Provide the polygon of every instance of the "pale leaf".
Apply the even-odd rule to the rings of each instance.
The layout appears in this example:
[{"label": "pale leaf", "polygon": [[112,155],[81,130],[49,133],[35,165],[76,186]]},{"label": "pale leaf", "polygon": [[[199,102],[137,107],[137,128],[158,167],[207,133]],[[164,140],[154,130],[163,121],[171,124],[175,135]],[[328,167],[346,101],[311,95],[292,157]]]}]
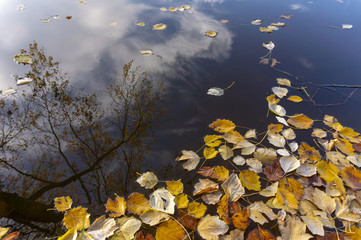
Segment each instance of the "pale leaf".
[{"label": "pale leaf", "polygon": [[268,141],[273,145],[276,147],[282,147],[280,148],[284,147],[284,146],[286,142],[285,143],[285,138],[282,136],[278,134],[268,134]]},{"label": "pale leaf", "polygon": [[274,49],[275,45],[271,40],[268,44],[263,43],[263,47],[271,51]]},{"label": "pale leaf", "polygon": [[183,150],[182,152],[182,156],[178,158],[176,158],[176,162],[177,161],[189,160],[183,165],[183,168],[189,171],[194,170],[197,166],[199,164],[200,158],[195,152],[187,150]]},{"label": "pale leaf", "polygon": [[263,21],[264,20],[258,19],[256,19],[252,21],[251,24],[254,25],[261,25]]},{"label": "pale leaf", "polygon": [[166,213],[173,214],[174,212],[175,205],[174,200],[175,197],[166,189],[164,188],[160,188],[155,191],[150,195],[150,199],[149,201],[152,208]]},{"label": "pale leaf", "polygon": [[164,212],[158,211],[154,209],[149,209],[141,214],[140,217],[141,221],[151,226],[153,226],[158,224],[161,222],[169,220],[171,216],[168,214]]},{"label": "pale leaf", "polygon": [[238,156],[234,157],[232,161],[237,165],[244,165],[245,163],[245,158],[242,156]]},{"label": "pale leaf", "polygon": [[228,230],[229,229],[228,225],[217,216],[206,215],[205,217],[201,218],[197,227],[198,232],[201,237],[207,240],[217,240],[220,238],[217,236],[225,234]]},{"label": "pale leaf", "polygon": [[219,187],[218,184],[208,179],[199,179],[199,182],[194,185],[194,188],[193,195],[196,195],[204,193],[208,193],[217,191]]},{"label": "pale leaf", "polygon": [[280,163],[283,171],[286,173],[290,172],[296,169],[300,166],[300,162],[296,157],[292,156],[288,157],[283,157],[280,159]]},{"label": "pale leaf", "polygon": [[306,177],[310,177],[316,174],[317,172],[317,168],[316,166],[311,164],[306,163],[304,164],[303,164],[299,167],[297,168],[296,173],[299,175]]},{"label": "pale leaf", "polygon": [[120,227],[119,230],[115,233],[115,237],[114,240],[129,240],[133,239],[135,234],[140,228],[142,223],[141,222],[141,221],[133,217],[121,217],[123,218],[118,218],[117,221]]},{"label": "pale leaf", "polygon": [[244,136],[246,138],[256,138],[256,130],[255,129],[251,129],[247,131]]},{"label": "pale leaf", "polygon": [[287,95],[288,91],[288,89],[280,87],[272,87],[272,90],[275,95],[280,98],[282,98]]},{"label": "pale leaf", "polygon": [[312,236],[312,235],[306,233],[306,224],[305,224],[299,220],[297,216],[287,216],[286,218],[286,222],[284,223],[279,221],[279,226],[281,233],[282,239],[285,240],[307,240],[313,237]]},{"label": "pale leaf", "polygon": [[91,235],[94,239],[100,240],[104,240],[108,237],[114,234],[114,230],[115,231],[119,228],[116,223],[116,221],[112,218],[106,218],[106,216],[104,215],[95,220],[92,224],[87,231],[87,233]]},{"label": "pale leaf", "polygon": [[163,30],[167,28],[168,27],[164,24],[161,23],[153,25],[153,30]]},{"label": "pale leaf", "polygon": [[289,128],[287,129],[286,129],[282,131],[282,135],[286,138],[284,139],[291,140],[292,140],[296,138],[296,135],[294,131],[292,130],[294,129]]},{"label": "pale leaf", "polygon": [[207,94],[209,95],[218,96],[222,96],[224,94],[224,90],[220,88],[216,87],[211,87],[213,88],[208,89]]},{"label": "pale leaf", "polygon": [[317,207],[331,216],[331,214],[335,211],[336,207],[336,204],[335,199],[329,196],[325,193],[317,188],[315,188],[315,190],[313,194],[313,202]]},{"label": "pale leaf", "polygon": [[228,194],[229,198],[229,201],[237,201],[245,192],[244,188],[241,183],[240,179],[238,178],[237,174],[233,173],[232,173],[226,181],[221,185],[224,191]]},{"label": "pale leaf", "polygon": [[321,236],[324,236],[324,232],[323,223],[316,217],[308,215],[304,216],[301,216],[302,219],[306,224],[308,228],[313,234]]},{"label": "pale leaf", "polygon": [[202,199],[205,203],[213,205],[218,203],[223,194],[221,191],[218,191],[210,193],[206,194],[203,194],[201,198],[202,198]]},{"label": "pale leaf", "polygon": [[276,182],[266,188],[260,191],[259,194],[266,197],[271,197],[276,195],[278,188],[279,182]]},{"label": "pale leaf", "polygon": [[231,231],[230,232],[228,235],[221,236],[220,239],[221,240],[244,240],[244,234],[245,232],[239,229],[235,229]]},{"label": "pale leaf", "polygon": [[136,180],[141,186],[147,188],[145,189],[150,189],[154,187],[158,182],[158,179],[156,175],[152,172],[149,171],[143,174]]},{"label": "pale leaf", "polygon": [[269,109],[274,113],[279,116],[284,116],[286,115],[286,111],[282,106],[275,104],[269,104]]},{"label": "pale leaf", "polygon": [[228,160],[229,158],[233,157],[233,152],[231,148],[226,145],[223,145],[219,147],[218,150],[218,151],[224,160]]},{"label": "pale leaf", "polygon": [[277,121],[285,125],[285,126],[289,126],[289,125],[285,119],[281,117],[277,116],[276,117]]},{"label": "pale leaf", "polygon": [[248,166],[250,166],[249,170],[254,171],[252,172],[258,173],[262,172],[262,164],[258,159],[252,158],[254,159],[247,159],[246,162]]},{"label": "pale leaf", "polygon": [[291,85],[291,83],[288,79],[284,78],[276,78],[278,84],[284,86],[286,86],[290,87]]}]

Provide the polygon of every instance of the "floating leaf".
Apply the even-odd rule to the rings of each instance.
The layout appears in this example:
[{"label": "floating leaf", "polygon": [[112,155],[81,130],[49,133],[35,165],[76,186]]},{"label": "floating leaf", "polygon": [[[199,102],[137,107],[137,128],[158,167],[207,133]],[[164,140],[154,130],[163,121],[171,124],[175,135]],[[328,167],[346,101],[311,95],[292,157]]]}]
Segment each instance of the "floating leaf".
[{"label": "floating leaf", "polygon": [[260,191],[261,185],[258,174],[254,172],[249,170],[244,170],[246,171],[241,171],[239,175],[240,180],[243,186],[247,188],[249,190]]},{"label": "floating leaf", "polygon": [[207,209],[207,208],[204,204],[196,202],[193,202],[189,204],[187,210],[187,214],[197,219],[203,217]]},{"label": "floating leaf", "polygon": [[275,45],[271,40],[268,44],[263,43],[263,45],[262,46],[267,49],[271,51],[274,49]]},{"label": "floating leaf", "polygon": [[288,19],[292,18],[292,15],[288,15],[285,14],[281,15],[281,18],[286,19]]},{"label": "floating leaf", "polygon": [[300,162],[297,158],[293,156],[288,156],[290,157],[283,157],[280,159],[280,163],[283,171],[286,173],[290,172],[296,169],[300,166]]},{"label": "floating leaf", "polygon": [[246,138],[255,138],[256,139],[257,138],[256,134],[256,130],[255,129],[251,129],[247,131],[244,136]]},{"label": "floating leaf", "polygon": [[176,12],[178,9],[179,8],[173,7],[169,7],[169,11],[172,12]]},{"label": "floating leaf", "polygon": [[288,79],[284,78],[276,78],[278,84],[284,86],[286,86],[290,87],[291,85],[291,83]]},{"label": "floating leaf", "polygon": [[183,150],[182,152],[182,156],[178,158],[176,158],[176,162],[177,161],[189,160],[183,165],[183,168],[188,170],[189,171],[190,171],[196,168],[199,163],[200,159],[200,158],[195,152],[188,150]]},{"label": "floating leaf", "polygon": [[128,197],[127,202],[127,208],[129,212],[140,215],[145,211],[151,208],[147,199],[143,194],[137,193],[133,193]]},{"label": "floating leaf", "polygon": [[235,124],[231,121],[223,119],[219,119],[213,122],[213,123],[209,125],[209,127],[221,133],[226,133],[231,131],[235,129]]},{"label": "floating leaf", "polygon": [[201,198],[202,198],[202,199],[205,203],[213,205],[218,203],[223,194],[222,192],[218,190],[219,191],[211,192],[213,193],[203,194]]},{"label": "floating leaf", "polygon": [[361,171],[358,169],[354,167],[346,167],[341,171],[342,178],[346,185],[352,188],[352,190],[356,191],[361,190]]},{"label": "floating leaf", "polygon": [[136,25],[139,26],[145,26],[145,23],[143,22],[137,22]]},{"label": "floating leaf", "polygon": [[116,197],[115,200],[108,198],[107,204],[105,205],[106,209],[106,212],[112,212],[108,215],[111,217],[119,217],[125,214],[126,207],[126,203],[123,197],[120,197],[116,194],[115,193]]},{"label": "floating leaf", "polygon": [[245,158],[241,156],[238,156],[234,157],[232,161],[237,165],[244,165],[245,163]]},{"label": "floating leaf", "polygon": [[266,230],[261,228],[262,227],[259,227],[251,231],[248,235],[247,240],[259,240],[257,239],[264,240],[276,240],[276,236],[275,238],[270,232]]},{"label": "floating leaf", "polygon": [[268,140],[270,143],[271,144],[276,147],[282,147],[280,148],[284,147],[284,146],[286,142],[284,137],[278,134],[268,134]]},{"label": "floating leaf", "polygon": [[261,214],[265,214],[270,220],[273,220],[277,218],[277,215],[275,214],[274,213],[270,207],[269,207],[264,203],[260,201],[252,203],[249,207],[248,207],[250,211],[250,218],[255,222],[262,224],[266,223],[269,221]]},{"label": "floating leaf", "polygon": [[310,177],[316,174],[317,172],[317,167],[314,165],[306,163],[307,164],[302,164],[301,166],[297,168],[296,173],[299,175],[306,177]]},{"label": "floating leaf", "polygon": [[317,188],[315,188],[315,190],[313,194],[313,203],[320,209],[325,212],[330,216],[334,212],[336,208],[336,204],[335,199],[334,199],[322,191]]},{"label": "floating leaf", "polygon": [[158,183],[158,179],[156,175],[152,172],[149,171],[145,173],[140,175],[136,181],[143,187],[147,189],[151,189]]},{"label": "floating leaf", "polygon": [[233,152],[231,148],[226,145],[223,145],[219,147],[218,150],[218,151],[224,160],[228,160],[229,158],[233,157]]},{"label": "floating leaf", "polygon": [[293,102],[299,103],[297,102],[301,102],[304,100],[300,97],[295,95],[293,95],[287,98],[287,99]]},{"label": "floating leaf", "polygon": [[214,192],[218,190],[218,184],[208,179],[199,179],[199,182],[194,185],[194,189],[193,194],[194,196],[199,194],[206,193]]},{"label": "floating leaf", "polygon": [[257,149],[254,153],[254,158],[265,164],[273,164],[275,159],[277,158],[277,154],[275,150],[271,148],[257,148]]},{"label": "floating leaf", "polygon": [[0,238],[2,238],[9,230],[9,228],[6,228],[0,227]]},{"label": "floating leaf", "polygon": [[[116,221],[112,218],[106,218],[106,216],[104,215],[95,220],[92,224],[87,231],[87,233],[91,235],[94,239],[105,239],[110,236],[114,234],[114,230],[115,232],[118,228]],[[83,238],[86,239],[88,238]]]},{"label": "floating leaf", "polygon": [[216,151],[215,148],[205,148],[203,152],[203,154],[206,160],[207,159],[211,159],[216,157],[218,153],[217,149]]},{"label": "floating leaf", "polygon": [[230,224],[229,212],[228,203],[228,196],[226,193],[221,199],[219,203],[218,204],[217,209],[217,213],[218,213],[220,218],[224,221],[226,222],[224,223]]},{"label": "floating leaf", "polygon": [[175,204],[176,204],[177,208],[181,209],[182,208],[187,208],[189,203],[188,197],[187,195],[182,193],[182,194],[177,195],[174,200]]},{"label": "floating leaf", "polygon": [[199,222],[199,220],[193,217],[188,215],[185,215],[183,216],[179,219],[178,220],[184,227],[193,231],[195,231],[197,226]]},{"label": "floating leaf", "polygon": [[217,139],[223,138],[221,137],[223,136],[215,135],[208,135],[204,137],[205,146],[206,144],[209,147],[218,147],[221,143],[221,141]]},{"label": "floating leaf", "polygon": [[153,192],[150,196],[149,204],[153,209],[161,211],[166,213],[173,214],[175,205],[174,200],[175,197],[166,189],[164,188],[160,188]]},{"label": "floating leaf", "polygon": [[77,234],[77,229],[73,228],[69,230],[65,233],[65,234],[57,239],[58,240],[73,240],[77,238],[78,232]]},{"label": "floating leaf", "polygon": [[64,196],[62,197],[56,197],[54,200],[55,207],[57,210],[58,211],[63,212],[61,211],[65,211],[69,209],[70,209],[73,201],[72,200],[69,196],[65,197]]},{"label": "floating leaf", "polygon": [[283,22],[278,22],[276,23],[271,23],[272,26],[277,26],[284,27],[287,25]]},{"label": "floating leaf", "polygon": [[221,19],[220,22],[223,23],[228,23],[230,21],[226,19]]},{"label": "floating leaf", "polygon": [[144,49],[146,50],[142,50],[138,51],[141,52],[139,53],[145,56],[152,55],[154,54],[152,50],[148,49]]},{"label": "floating leaf", "polygon": [[120,227],[118,231],[115,234],[114,240],[130,240],[134,239],[134,236],[136,232],[140,229],[141,225],[142,224],[140,220],[136,219],[133,217],[121,217],[123,218],[118,218],[117,221]]},{"label": "floating leaf", "polygon": [[265,32],[270,33],[274,30],[273,29],[268,27],[261,27],[258,29],[262,32]]},{"label": "floating leaf", "polygon": [[321,160],[321,156],[318,150],[317,150],[313,147],[309,146],[307,143],[303,142],[302,141],[301,145],[298,150],[299,155],[302,160],[307,160],[312,163],[315,163]]},{"label": "floating leaf", "polygon": [[288,89],[280,87],[272,87],[272,91],[277,97],[282,98],[287,95],[288,91]]},{"label": "floating leaf", "polygon": [[209,89],[208,90],[207,94],[209,95],[218,96],[222,96],[224,94],[224,90],[220,88],[216,87],[213,87]]},{"label": "floating leaf", "polygon": [[292,140],[296,138],[296,135],[294,131],[292,130],[294,129],[289,128],[287,129],[286,129],[282,131],[282,135],[288,140]]},{"label": "floating leaf", "polygon": [[335,165],[329,161],[320,161],[316,163],[317,169],[317,170],[321,177],[327,182],[331,182],[335,180],[338,176],[339,171]]},{"label": "floating leaf", "polygon": [[89,228],[90,224],[90,219],[89,221],[90,214],[88,213],[86,208],[79,207],[68,210],[67,213],[66,211],[63,221],[64,226],[68,229],[68,230],[74,228],[78,230],[85,229]]},{"label": "floating leaf", "polygon": [[311,135],[312,137],[323,138],[327,136],[327,134],[324,130],[316,128],[314,128],[312,133]]},{"label": "floating leaf", "polygon": [[181,225],[176,221],[171,219],[165,222],[161,223],[157,229],[156,234],[156,239],[159,240],[183,240],[186,233]]},{"label": "floating leaf", "polygon": [[183,183],[180,181],[182,180],[177,180],[179,181],[166,181],[167,188],[170,193],[175,196],[180,194],[183,193],[183,188],[184,190]]},{"label": "floating leaf", "polygon": [[279,182],[276,182],[266,188],[259,192],[260,195],[267,197],[272,197],[276,195],[278,188]]},{"label": "floating leaf", "polygon": [[289,207],[293,209],[298,209],[298,205],[299,203],[295,197],[295,195],[286,189],[282,188],[278,188],[278,190],[276,194],[276,198],[280,204],[284,207]]},{"label": "floating leaf", "polygon": [[169,220],[171,217],[170,215],[164,212],[159,211],[154,209],[148,209],[147,211],[143,212],[140,216],[140,218],[142,222],[152,226],[159,224],[161,222]]},{"label": "floating leaf", "polygon": [[216,179],[220,182],[222,182],[229,178],[229,172],[225,167],[221,166],[216,166],[214,169],[213,173],[212,173],[211,177]]},{"label": "floating leaf", "polygon": [[218,236],[224,234],[228,231],[229,227],[228,226],[224,221],[220,220],[218,216],[214,216],[208,215],[201,219],[197,227],[198,232],[201,237],[207,240],[218,240]]},{"label": "floating leaf", "polygon": [[342,29],[352,29],[353,25],[349,24],[342,24]]},{"label": "floating leaf", "polygon": [[231,201],[237,201],[245,192],[244,188],[241,183],[240,179],[238,177],[235,173],[232,173],[228,179],[221,185],[224,191],[228,194],[230,202]]},{"label": "floating leaf", "polygon": [[286,115],[286,111],[282,106],[275,104],[269,104],[269,109],[274,113],[279,116],[284,116]]},{"label": "floating leaf", "polygon": [[253,25],[261,25],[263,21],[264,20],[258,19],[254,20],[250,23]]},{"label": "floating leaf", "polygon": [[168,9],[164,7],[160,8],[161,11],[167,11]]},{"label": "floating leaf", "polygon": [[311,128],[313,124],[313,120],[310,119],[306,116],[302,114],[296,114],[292,116],[287,120],[288,123],[297,128],[302,129],[307,129]]},{"label": "floating leaf", "polygon": [[246,162],[248,166],[250,166],[249,170],[254,171],[252,172],[258,173],[262,172],[262,163],[257,159],[247,159]]},{"label": "floating leaf", "polygon": [[15,54],[14,59],[17,63],[29,64],[32,64],[33,62],[32,57],[29,55],[16,55]]},{"label": "floating leaf", "polygon": [[278,181],[283,177],[284,173],[282,170],[281,166],[278,162],[277,164],[270,166],[266,166],[264,170],[264,172],[268,179],[272,181]]},{"label": "floating leaf", "polygon": [[235,213],[232,217],[232,222],[235,227],[240,230],[245,231],[248,226],[249,226],[250,222],[249,217],[250,216],[249,209],[247,208],[245,208],[239,212]]},{"label": "floating leaf", "polygon": [[205,34],[205,36],[212,38],[215,38],[216,37],[218,33],[213,31],[207,31]]},{"label": "floating leaf", "polygon": [[157,24],[153,25],[153,30],[164,30],[168,27],[164,24],[162,23]]}]

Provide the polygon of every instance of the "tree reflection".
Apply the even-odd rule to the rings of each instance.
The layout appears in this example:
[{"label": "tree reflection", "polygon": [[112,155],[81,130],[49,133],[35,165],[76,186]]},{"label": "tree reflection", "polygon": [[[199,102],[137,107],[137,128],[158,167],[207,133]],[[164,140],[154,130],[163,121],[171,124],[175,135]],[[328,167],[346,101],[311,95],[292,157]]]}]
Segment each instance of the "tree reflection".
[{"label": "tree reflection", "polygon": [[114,193],[123,194],[129,192],[130,182],[139,168],[151,141],[153,127],[158,124],[164,112],[162,108],[162,86],[148,79],[147,74],[132,66],[132,62],[124,65],[121,77],[117,77],[108,90],[93,94],[88,94],[83,91],[76,92],[70,85],[66,75],[61,73],[59,64],[51,56],[47,57],[42,49],[38,49],[37,42],[29,45],[29,50],[21,50],[21,54],[29,54],[33,59],[30,72],[25,76],[33,79],[29,90],[10,98],[0,99],[0,138],[2,174],[2,190],[0,194],[0,216],[22,224],[33,229],[50,232],[54,230],[44,223],[59,223],[63,217],[53,211],[47,211],[54,197],[64,195],[71,195],[76,202],[94,209],[102,207],[108,196]]}]

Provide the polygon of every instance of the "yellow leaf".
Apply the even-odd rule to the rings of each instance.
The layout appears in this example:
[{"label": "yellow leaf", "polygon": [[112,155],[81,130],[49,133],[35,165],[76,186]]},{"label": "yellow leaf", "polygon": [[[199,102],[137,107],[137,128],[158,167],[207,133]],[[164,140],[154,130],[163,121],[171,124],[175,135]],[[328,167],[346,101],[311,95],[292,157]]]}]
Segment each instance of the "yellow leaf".
[{"label": "yellow leaf", "polygon": [[245,140],[243,136],[238,132],[234,130],[228,132],[223,135],[223,139],[229,143],[236,144]]},{"label": "yellow leaf", "polygon": [[297,102],[296,103],[303,101],[304,100],[300,97],[295,95],[293,95],[287,98],[287,99],[293,102]]},{"label": "yellow leaf", "polygon": [[64,225],[68,230],[74,228],[78,230],[87,229],[90,225],[90,219],[89,221],[90,214],[88,213],[86,208],[78,207],[76,208],[74,208],[66,212],[64,217],[63,222]]},{"label": "yellow leaf", "polygon": [[280,180],[280,186],[278,187],[286,189],[291,193],[294,194],[295,197],[298,202],[302,197],[303,195],[303,186],[296,180],[292,178],[282,178],[284,179]]},{"label": "yellow leaf", "polygon": [[329,215],[329,218],[334,211],[335,211],[336,207],[336,203],[335,199],[326,194],[325,192],[320,190],[317,188],[315,188],[313,195],[313,203],[320,209]]},{"label": "yellow leaf", "polygon": [[205,239],[210,240],[212,239],[217,240],[219,235],[223,235],[224,234],[228,231],[229,227],[228,226],[224,221],[220,220],[218,216],[214,216],[208,215],[201,219],[197,227],[197,230],[200,236]]},{"label": "yellow leaf", "polygon": [[324,130],[316,128],[314,128],[311,136],[314,137],[323,138],[327,136],[327,134]]},{"label": "yellow leaf", "polygon": [[302,129],[307,129],[311,128],[313,124],[313,120],[312,120],[306,116],[302,114],[296,114],[292,116],[287,120],[288,123],[297,128]]},{"label": "yellow leaf", "polygon": [[145,23],[143,22],[139,22],[135,25],[140,26],[145,26]]},{"label": "yellow leaf", "polygon": [[324,124],[330,127],[332,127],[333,124],[338,122],[338,120],[334,117],[329,115],[325,115],[324,118],[323,123],[324,121]]},{"label": "yellow leaf", "polygon": [[127,208],[129,212],[140,215],[145,211],[151,208],[149,204],[149,202],[143,194],[137,193],[133,193],[128,197],[127,202]]},{"label": "yellow leaf", "polygon": [[161,24],[157,24],[153,25],[153,30],[163,30],[167,28],[168,27],[164,24],[160,23]]},{"label": "yellow leaf", "polygon": [[254,172],[249,170],[244,170],[246,171],[241,171],[239,175],[240,180],[243,186],[250,190],[260,191],[261,185],[258,174]]},{"label": "yellow leaf", "polygon": [[268,127],[268,132],[271,134],[275,134],[281,132],[283,129],[283,125],[281,124],[269,124]]},{"label": "yellow leaf", "polygon": [[177,195],[174,200],[175,204],[176,204],[177,208],[187,208],[189,203],[188,197],[187,195],[182,193],[182,194]]},{"label": "yellow leaf", "polygon": [[216,166],[214,169],[213,174],[211,176],[212,178],[216,178],[219,182],[222,182],[229,178],[229,172],[225,167],[221,166]]},{"label": "yellow leaf", "polygon": [[341,171],[342,178],[346,185],[352,188],[352,190],[357,191],[361,190],[361,171],[358,169],[354,167],[346,167]]},{"label": "yellow leaf", "polygon": [[321,177],[322,178],[327,182],[331,182],[338,178],[339,171],[335,165],[329,161],[320,161],[315,165],[317,166],[317,170]]},{"label": "yellow leaf", "polygon": [[213,31],[207,31],[205,34],[205,36],[213,38],[217,36],[217,32]]},{"label": "yellow leaf", "polygon": [[348,232],[344,232],[344,236],[345,236],[352,240],[357,240],[361,239],[361,229],[357,228],[354,224],[350,229],[352,231]]},{"label": "yellow leaf", "polygon": [[258,29],[262,32],[266,32],[270,33],[274,30],[273,29],[266,27],[261,27]]},{"label": "yellow leaf", "polygon": [[217,147],[223,142],[217,139],[223,138],[221,137],[223,136],[216,135],[208,135],[204,137],[205,146],[206,144],[209,147]]},{"label": "yellow leaf", "polygon": [[198,219],[199,218],[203,217],[206,211],[207,211],[207,207],[204,204],[196,202],[193,202],[189,204],[187,210],[187,214]]},{"label": "yellow leaf", "polygon": [[156,239],[159,240],[183,240],[186,234],[183,228],[180,223],[176,222],[176,221],[171,219],[165,222],[161,223],[157,229],[156,234]]},{"label": "yellow leaf", "polygon": [[311,162],[311,163],[315,163],[321,160],[321,156],[318,150],[317,150],[313,147],[309,146],[307,143],[303,142],[302,142],[298,150],[298,153],[301,159],[303,160],[307,160]]},{"label": "yellow leaf", "polygon": [[278,188],[279,182],[276,182],[271,185],[263,189],[258,193],[261,195],[267,197],[272,197],[276,195]]},{"label": "yellow leaf", "polygon": [[349,138],[357,137],[359,134],[360,136],[360,134],[356,132],[352,129],[347,127],[344,127],[340,132],[339,130],[339,134],[344,137],[351,137]]},{"label": "yellow leaf", "polygon": [[218,204],[217,208],[217,212],[219,215],[220,219],[222,219],[225,223],[230,224],[229,212],[228,207],[228,196],[226,193],[221,199],[219,203]]},{"label": "yellow leaf", "polygon": [[293,209],[298,209],[298,203],[299,203],[293,194],[287,190],[283,188],[278,188],[278,190],[276,194],[276,198],[280,204],[284,207],[289,207]]},{"label": "yellow leaf", "polygon": [[175,196],[180,194],[183,193],[183,188],[184,190],[183,184],[180,179],[177,181],[166,181],[168,191],[173,195]]},{"label": "yellow leaf", "polygon": [[291,83],[288,79],[284,78],[276,78],[278,84],[281,85],[290,87],[291,85]]},{"label": "yellow leaf", "polygon": [[231,121],[223,119],[219,119],[213,122],[213,123],[209,125],[209,127],[221,133],[226,133],[235,129],[235,124]]},{"label": "yellow leaf", "polygon": [[249,217],[250,216],[249,209],[247,208],[245,208],[239,212],[235,213],[232,217],[232,222],[235,227],[240,230],[245,231],[249,224],[250,224]]},{"label": "yellow leaf", "polygon": [[268,96],[267,97],[266,99],[269,104],[276,104],[281,100],[276,98],[276,97],[277,96],[273,94]]},{"label": "yellow leaf", "polygon": [[205,148],[203,152],[203,154],[206,160],[207,159],[211,159],[216,157],[218,153],[217,149],[216,151],[215,148]]},{"label": "yellow leaf", "polygon": [[226,145],[223,145],[219,147],[218,150],[224,160],[228,160],[229,158],[233,157],[233,152],[231,148]]},{"label": "yellow leaf", "polygon": [[115,193],[116,197],[115,200],[108,198],[107,204],[105,205],[106,209],[106,212],[112,212],[108,215],[111,217],[119,217],[125,214],[126,207],[126,203],[124,199],[125,198],[120,197],[116,194]]},{"label": "yellow leaf", "polygon": [[4,236],[9,230],[9,228],[6,228],[0,227],[0,238]]},{"label": "yellow leaf", "polygon": [[169,220],[171,217],[170,215],[164,212],[159,211],[154,209],[148,209],[147,211],[143,212],[140,216],[141,221],[151,226],[153,226],[158,224],[161,222]]},{"label": "yellow leaf", "polygon": [[324,236],[324,231],[323,224],[319,219],[319,218],[314,216],[308,215],[306,216],[301,216],[302,219],[307,226],[310,231],[315,235]]},{"label": "yellow leaf", "polygon": [[345,154],[350,155],[354,154],[354,149],[352,143],[351,143],[347,140],[345,139],[337,138],[337,140],[335,144],[335,147]]},{"label": "yellow leaf", "polygon": [[64,197],[58,197],[54,199],[55,209],[56,207],[57,211],[65,211],[71,208],[72,203],[72,199],[68,196],[66,197],[62,196]]},{"label": "yellow leaf", "polygon": [[179,8],[173,7],[169,7],[169,11],[172,12],[176,12],[178,9]]},{"label": "yellow leaf", "polygon": [[65,234],[57,239],[58,240],[72,240],[76,239],[78,234],[77,233],[77,229],[75,228],[71,228],[73,229],[68,230]]}]

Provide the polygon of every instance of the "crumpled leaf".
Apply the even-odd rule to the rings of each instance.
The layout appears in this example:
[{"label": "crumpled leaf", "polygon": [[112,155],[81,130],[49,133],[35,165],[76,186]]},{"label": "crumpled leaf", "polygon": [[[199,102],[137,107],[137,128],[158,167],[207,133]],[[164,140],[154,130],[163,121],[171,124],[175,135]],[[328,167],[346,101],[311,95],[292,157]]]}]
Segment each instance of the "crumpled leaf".
[{"label": "crumpled leaf", "polygon": [[161,23],[153,25],[153,30],[164,30],[168,27],[164,24]]},{"label": "crumpled leaf", "polygon": [[22,78],[19,78],[17,81],[17,86],[25,85],[30,83],[34,80],[33,79],[26,77]]},{"label": "crumpled leaf", "polygon": [[133,193],[128,197],[127,202],[127,208],[129,212],[140,215],[145,211],[151,208],[151,207],[148,200],[143,194],[137,193]]},{"label": "crumpled leaf", "polygon": [[157,210],[171,214],[173,214],[175,205],[174,200],[175,197],[166,189],[165,188],[162,188],[158,189],[151,194],[150,197],[149,203],[152,208]]},{"label": "crumpled leaf", "polygon": [[243,186],[247,188],[249,190],[260,191],[261,185],[258,174],[250,170],[244,170],[246,171],[241,171],[239,175],[240,180]]},{"label": "crumpled leaf", "polygon": [[197,227],[198,232],[201,237],[207,240],[219,240],[218,236],[221,235],[225,234],[228,230],[229,229],[228,225],[217,216],[206,215],[205,217],[201,218],[201,219]]},{"label": "crumpled leaf", "polygon": [[138,177],[136,181],[143,187],[147,189],[151,189],[158,183],[158,179],[156,175],[152,172],[148,171],[148,172],[141,174],[140,177]]},{"label": "crumpled leaf", "polygon": [[313,120],[312,120],[303,114],[296,114],[292,116],[287,120],[288,123],[297,128],[302,129],[307,129],[311,128],[313,124]]},{"label": "crumpled leaf", "polygon": [[194,185],[194,189],[193,194],[194,196],[197,195],[204,193],[208,193],[217,191],[219,187],[218,184],[208,179],[199,179],[199,182]]},{"label": "crumpled leaf", "polygon": [[54,200],[54,204],[56,209],[61,212],[70,209],[73,201],[72,200],[69,196],[65,197],[64,196],[62,197],[56,197]]},{"label": "crumpled leaf", "polygon": [[255,138],[256,139],[257,138],[256,134],[256,130],[255,129],[251,129],[247,131],[244,136],[246,138]]},{"label": "crumpled leaf", "polygon": [[63,221],[64,226],[65,226],[68,230],[74,228],[78,230],[85,229],[89,228],[90,224],[90,220],[89,219],[90,215],[87,211],[87,208],[79,207],[68,210],[67,213],[66,211]]},{"label": "crumpled leaf", "polygon": [[226,194],[228,194],[229,198],[229,201],[237,201],[245,192],[244,188],[241,183],[240,179],[238,178],[237,174],[233,173],[232,173],[226,181],[221,185]]},{"label": "crumpled leaf", "polygon": [[108,215],[111,217],[119,217],[125,214],[126,207],[126,203],[123,197],[120,197],[116,194],[115,193],[116,197],[115,200],[108,198],[107,204],[105,205],[106,209],[106,212],[112,212]]},{"label": "crumpled leaf", "polygon": [[216,37],[218,33],[214,31],[207,31],[205,34],[205,36],[212,38],[215,38]]},{"label": "crumpled leaf", "polygon": [[224,94],[224,90],[220,88],[216,87],[211,87],[213,88],[208,89],[207,94],[209,95],[218,96],[222,96]]},{"label": "crumpled leaf", "polygon": [[100,240],[104,240],[108,237],[114,234],[114,230],[115,232],[118,228],[118,227],[115,220],[112,218],[106,218],[106,216],[104,215],[95,220],[92,224],[87,231],[87,233],[91,235],[94,239]]},{"label": "crumpled leaf", "polygon": [[195,152],[188,150],[183,150],[182,152],[182,156],[178,158],[176,158],[176,162],[177,161],[189,160],[183,165],[183,168],[189,171],[190,171],[196,168],[199,163],[200,159],[200,158]]},{"label": "crumpled leaf", "polygon": [[157,229],[156,234],[156,239],[159,240],[168,240],[172,239],[173,240],[183,240],[186,233],[185,232],[182,226],[176,221],[172,219],[165,222],[161,223]]},{"label": "crumpled leaf", "polygon": [[159,211],[154,209],[148,209],[147,211],[143,212],[140,216],[140,218],[142,222],[152,226],[159,224],[161,222],[169,220],[171,217],[170,215],[164,212]]}]

